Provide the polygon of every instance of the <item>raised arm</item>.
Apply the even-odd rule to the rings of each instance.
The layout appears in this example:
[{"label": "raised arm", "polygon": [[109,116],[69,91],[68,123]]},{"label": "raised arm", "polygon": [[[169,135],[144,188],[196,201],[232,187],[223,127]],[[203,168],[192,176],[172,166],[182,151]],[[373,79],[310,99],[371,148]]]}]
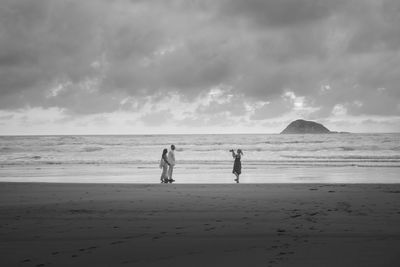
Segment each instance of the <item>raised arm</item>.
[{"label": "raised arm", "polygon": [[235,158],[236,158],[236,154],[235,154],[234,150],[231,150],[232,154],[232,157]]}]

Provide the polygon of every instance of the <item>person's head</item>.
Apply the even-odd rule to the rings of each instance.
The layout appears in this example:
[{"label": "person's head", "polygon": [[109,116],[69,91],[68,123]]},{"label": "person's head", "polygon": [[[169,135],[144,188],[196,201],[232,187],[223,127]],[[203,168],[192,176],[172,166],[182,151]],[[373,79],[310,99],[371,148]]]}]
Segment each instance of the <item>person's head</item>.
[{"label": "person's head", "polygon": [[163,151],[162,156],[165,156],[168,152],[169,151],[165,148]]},{"label": "person's head", "polygon": [[171,146],[171,150],[175,150],[175,145],[172,144]]},{"label": "person's head", "polygon": [[241,149],[238,149],[237,152],[237,154],[239,154],[243,155],[243,153]]}]

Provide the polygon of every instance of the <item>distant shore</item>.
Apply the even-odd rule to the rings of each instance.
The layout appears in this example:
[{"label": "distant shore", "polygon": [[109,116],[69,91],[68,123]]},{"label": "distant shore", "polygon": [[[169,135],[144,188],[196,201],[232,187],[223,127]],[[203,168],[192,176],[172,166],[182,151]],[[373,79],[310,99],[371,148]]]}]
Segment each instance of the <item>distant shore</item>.
[{"label": "distant shore", "polygon": [[398,266],[400,255],[400,184],[265,184],[215,185],[201,184],[196,185],[124,184],[0,183],[0,244],[2,253],[0,266],[311,266]]}]

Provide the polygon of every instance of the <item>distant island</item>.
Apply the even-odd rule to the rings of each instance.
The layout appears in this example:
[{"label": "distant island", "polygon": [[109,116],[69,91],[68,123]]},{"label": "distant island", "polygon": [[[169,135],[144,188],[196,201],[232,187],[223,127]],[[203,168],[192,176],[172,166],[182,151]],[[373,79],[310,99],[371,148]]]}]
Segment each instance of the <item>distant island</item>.
[{"label": "distant island", "polygon": [[321,124],[312,121],[308,121],[300,119],[290,123],[281,133],[282,134],[321,134],[334,133],[338,133],[336,132],[332,132],[324,126]]}]

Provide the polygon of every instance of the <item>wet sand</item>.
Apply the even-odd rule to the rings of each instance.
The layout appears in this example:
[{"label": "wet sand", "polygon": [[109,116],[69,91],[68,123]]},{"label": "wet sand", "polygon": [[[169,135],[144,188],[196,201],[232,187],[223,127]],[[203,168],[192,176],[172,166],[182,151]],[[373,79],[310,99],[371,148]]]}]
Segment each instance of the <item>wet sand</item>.
[{"label": "wet sand", "polygon": [[226,266],[398,266],[400,261],[400,185],[378,184],[225,184],[210,185],[154,184],[88,184],[0,183],[0,266]]}]

